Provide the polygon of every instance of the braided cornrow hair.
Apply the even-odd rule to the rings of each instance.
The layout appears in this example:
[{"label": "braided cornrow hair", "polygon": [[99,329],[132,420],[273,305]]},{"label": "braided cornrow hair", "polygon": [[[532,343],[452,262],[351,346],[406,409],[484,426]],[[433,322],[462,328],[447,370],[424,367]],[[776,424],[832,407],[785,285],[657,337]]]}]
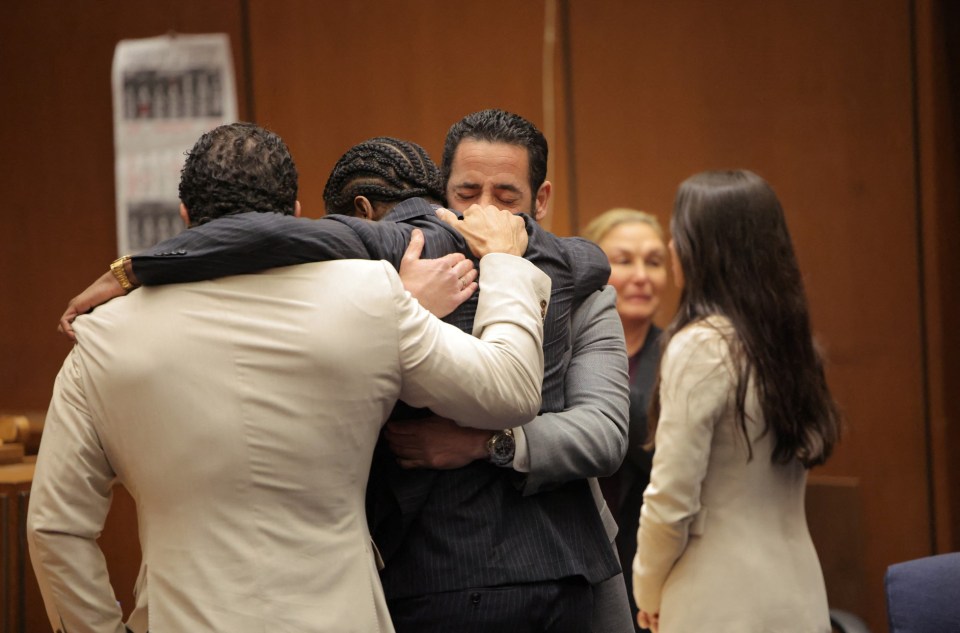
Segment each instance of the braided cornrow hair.
[{"label": "braided cornrow hair", "polygon": [[377,137],[353,146],[338,160],[329,177],[324,190],[323,197],[327,214],[355,215],[354,201],[356,196],[364,196],[373,202],[399,202],[414,197],[427,197],[444,203],[444,192],[440,170],[423,148],[415,143],[390,137]]}]

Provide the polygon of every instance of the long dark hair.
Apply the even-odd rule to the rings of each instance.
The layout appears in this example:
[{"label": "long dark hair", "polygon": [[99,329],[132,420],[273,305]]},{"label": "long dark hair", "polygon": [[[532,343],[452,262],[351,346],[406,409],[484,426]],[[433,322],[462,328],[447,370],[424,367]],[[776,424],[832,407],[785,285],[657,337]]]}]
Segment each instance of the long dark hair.
[{"label": "long dark hair", "polygon": [[[806,468],[825,463],[840,435],[839,412],[826,384],[822,359],[813,342],[803,284],[781,205],[770,185],[749,170],[704,172],[687,179],[678,189],[671,224],[672,239],[684,278],[678,313],[662,336],[663,350],[678,331],[711,315],[721,315],[731,321],[735,334],[729,342],[737,377],[735,400],[736,417],[752,458],[752,449],[747,431],[745,404],[749,378],[755,381],[767,433],[772,430],[776,439],[771,459],[774,463],[787,463],[796,457]],[[651,438],[655,429],[660,411],[659,383],[651,401]]]}]

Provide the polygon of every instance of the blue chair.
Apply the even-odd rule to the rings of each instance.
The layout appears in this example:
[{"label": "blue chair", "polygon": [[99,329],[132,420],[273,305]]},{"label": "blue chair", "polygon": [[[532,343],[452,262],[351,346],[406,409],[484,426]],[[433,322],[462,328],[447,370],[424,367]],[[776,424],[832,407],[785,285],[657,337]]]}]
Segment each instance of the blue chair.
[{"label": "blue chair", "polygon": [[890,633],[939,633],[960,631],[960,552],[924,558],[892,565],[886,570],[885,585]]}]

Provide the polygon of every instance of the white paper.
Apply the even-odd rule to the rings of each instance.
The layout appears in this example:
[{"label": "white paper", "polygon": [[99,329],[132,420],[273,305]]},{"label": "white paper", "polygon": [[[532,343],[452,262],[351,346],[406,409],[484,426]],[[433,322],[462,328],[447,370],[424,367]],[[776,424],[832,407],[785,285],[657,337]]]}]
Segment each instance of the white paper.
[{"label": "white paper", "polygon": [[184,228],[179,214],[178,184],[185,154],[205,131],[237,120],[237,100],[229,40],[226,34],[187,35],[178,34],[145,39],[120,41],[115,50],[112,74],[113,95],[118,254],[136,253],[180,232]]}]

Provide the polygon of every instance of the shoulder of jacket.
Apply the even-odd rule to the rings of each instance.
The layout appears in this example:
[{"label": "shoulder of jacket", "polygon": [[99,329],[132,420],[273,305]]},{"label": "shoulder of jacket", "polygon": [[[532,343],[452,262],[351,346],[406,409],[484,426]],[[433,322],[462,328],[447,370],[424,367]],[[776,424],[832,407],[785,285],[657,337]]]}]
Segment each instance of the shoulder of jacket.
[{"label": "shoulder of jacket", "polygon": [[736,334],[732,324],[726,317],[719,315],[711,315],[688,325],[674,335],[669,342],[666,352],[666,357],[672,357],[702,355],[716,355],[722,357],[728,357],[731,343]]}]

